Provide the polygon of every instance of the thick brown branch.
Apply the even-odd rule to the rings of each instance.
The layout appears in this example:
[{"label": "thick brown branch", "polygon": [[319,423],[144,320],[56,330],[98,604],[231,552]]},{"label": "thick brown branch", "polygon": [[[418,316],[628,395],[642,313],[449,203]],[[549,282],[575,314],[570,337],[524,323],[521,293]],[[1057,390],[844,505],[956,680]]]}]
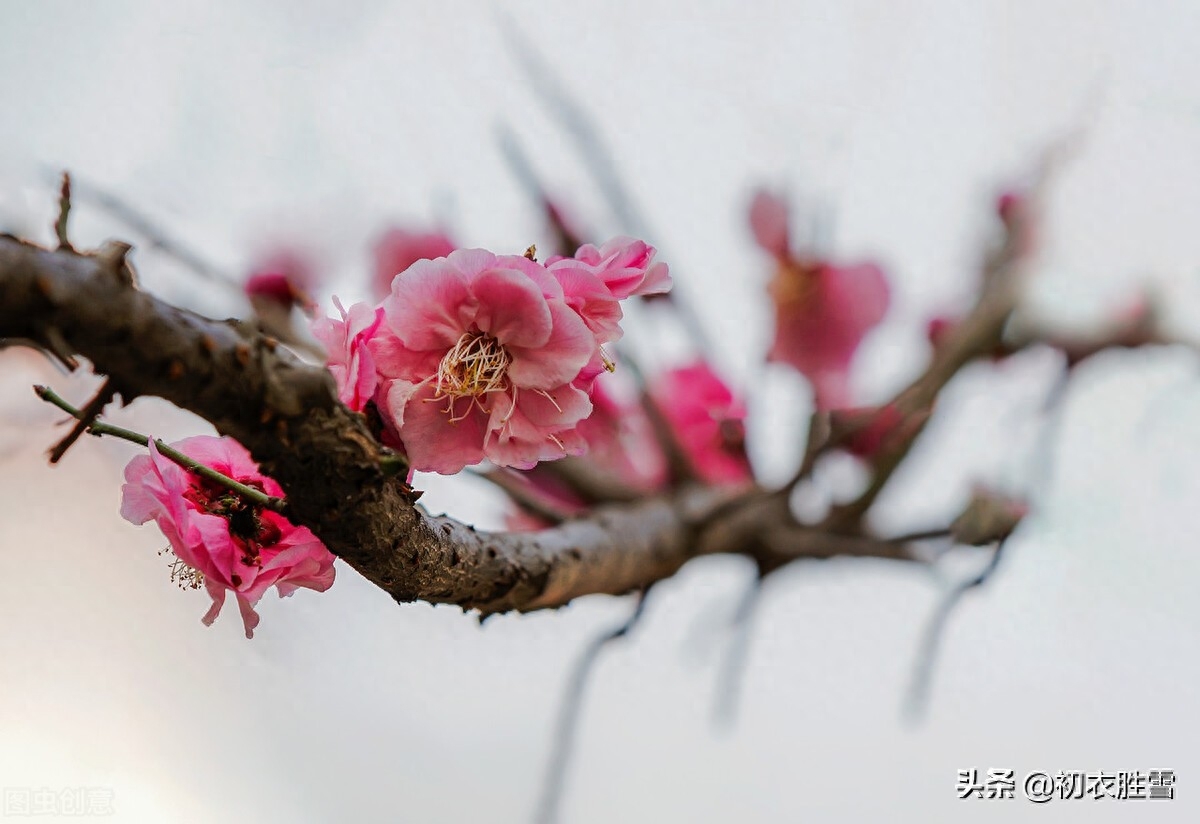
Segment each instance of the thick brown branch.
[{"label": "thick brown branch", "polygon": [[584,594],[636,591],[673,574],[695,554],[748,553],[768,569],[799,558],[840,555],[905,558],[905,548],[867,537],[835,537],[789,527],[788,513],[759,490],[732,492],[692,487],[669,497],[595,510],[591,515],[539,533],[483,533],[446,517],[429,517],[417,506],[392,453],[375,441],[364,418],[338,403],[331,375],[321,367],[304,364],[254,329],[234,321],[215,321],[166,304],[135,288],[122,244],[111,244],[93,255],[48,250],[0,235],[0,337],[84,355],[127,402],[141,395],[162,397],[207,419],[221,432],[238,439],[286,490],[291,517],[314,530],[331,550],[398,601],[427,600],[491,612],[555,607]]}]

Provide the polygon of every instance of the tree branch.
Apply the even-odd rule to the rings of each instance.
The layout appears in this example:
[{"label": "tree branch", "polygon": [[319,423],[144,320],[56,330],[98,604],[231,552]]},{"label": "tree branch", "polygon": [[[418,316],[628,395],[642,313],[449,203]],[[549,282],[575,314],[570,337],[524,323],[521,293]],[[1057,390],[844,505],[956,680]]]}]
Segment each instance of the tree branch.
[{"label": "tree branch", "polygon": [[160,301],[136,288],[124,244],[110,243],[94,254],[45,249],[9,236],[0,236],[0,336],[5,344],[21,342],[87,358],[127,402],[139,396],[159,396],[206,419],[220,432],[238,439],[285,490],[290,518],[312,529],[332,551],[396,600],[451,603],[483,613],[556,607],[587,593],[619,594],[639,590],[674,573],[693,556],[715,553],[748,554],[768,570],[805,557],[855,556],[909,560],[908,548],[867,536],[839,536],[799,527],[760,488],[735,492],[692,486],[668,496],[596,509],[587,516],[538,533],[487,533],[445,517],[432,517],[414,503],[416,496],[396,469],[398,456],[375,441],[364,418],[338,403],[333,379],[324,368],[303,363],[246,323],[212,320]]}]

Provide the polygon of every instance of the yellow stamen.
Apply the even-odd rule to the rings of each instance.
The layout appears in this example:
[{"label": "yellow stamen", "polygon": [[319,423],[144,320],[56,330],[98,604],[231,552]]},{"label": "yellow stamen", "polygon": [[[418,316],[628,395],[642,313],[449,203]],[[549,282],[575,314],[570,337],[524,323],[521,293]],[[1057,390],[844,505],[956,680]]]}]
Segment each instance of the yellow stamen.
[{"label": "yellow stamen", "polygon": [[[202,573],[182,560],[176,557],[169,565],[170,575],[169,581],[178,585],[182,590],[194,590],[200,588],[204,583],[204,577]],[[158,552],[160,556],[164,554],[174,555],[173,550],[169,546]]]},{"label": "yellow stamen", "polygon": [[[503,345],[493,337],[479,332],[466,332],[443,357],[439,365],[435,385],[435,399],[448,398],[447,411],[453,423],[463,420],[476,406],[485,413],[489,411],[480,400],[483,396],[495,392],[508,390],[510,386],[507,377],[507,370],[511,363],[511,357]],[[455,415],[454,402],[461,398],[469,398],[470,402],[463,413]]]},{"label": "yellow stamen", "polygon": [[616,365],[602,345],[599,348],[603,366],[606,371],[610,373],[614,373],[616,369]]}]

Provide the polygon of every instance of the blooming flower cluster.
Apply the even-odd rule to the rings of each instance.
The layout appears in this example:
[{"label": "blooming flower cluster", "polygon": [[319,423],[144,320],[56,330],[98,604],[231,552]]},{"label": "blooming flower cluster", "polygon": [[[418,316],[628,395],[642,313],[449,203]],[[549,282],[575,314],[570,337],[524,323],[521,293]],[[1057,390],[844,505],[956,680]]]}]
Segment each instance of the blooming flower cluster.
[{"label": "blooming flower cluster", "polygon": [[750,225],[758,245],[775,259],[778,268],[769,289],[775,308],[775,337],[767,358],[793,366],[811,382],[819,409],[833,409],[852,406],[849,377],[852,360],[865,335],[883,319],[890,302],[890,290],[883,271],[872,262],[842,265],[795,251],[789,241],[787,203],[778,196],[761,190],[753,199],[750,210]]},{"label": "blooming flower cluster", "polygon": [[526,256],[493,254],[481,249],[460,249],[435,259],[420,259],[393,277],[389,295],[376,307],[358,304],[316,324],[313,332],[324,345],[343,401],[358,411],[372,403],[416,470],[452,474],[486,459],[497,465],[522,468],[587,450],[577,426],[592,413],[590,394],[595,377],[611,365],[601,345],[620,339],[621,300],[631,296],[665,292],[671,286],[667,265],[654,261],[655,249],[640,241],[621,237],[601,246],[583,245],[573,257],[552,258],[543,265]]},{"label": "blooming flower cluster", "polygon": [[[172,579],[189,588],[204,587],[214,603],[202,620],[209,626],[223,608],[227,591],[234,592],[248,639],[260,620],[254,607],[272,585],[283,597],[302,587],[324,592],[334,581],[333,555],[309,529],[293,524],[281,515],[254,505],[225,487],[194,474],[161,455],[151,439],[149,454],[136,457],[126,466],[121,509],[122,517],[138,525],[154,520],[168,539],[176,560],[172,566]],[[283,494],[277,482],[261,474],[246,449],[228,437],[197,436],[172,444],[180,452],[230,478],[276,498]]]}]

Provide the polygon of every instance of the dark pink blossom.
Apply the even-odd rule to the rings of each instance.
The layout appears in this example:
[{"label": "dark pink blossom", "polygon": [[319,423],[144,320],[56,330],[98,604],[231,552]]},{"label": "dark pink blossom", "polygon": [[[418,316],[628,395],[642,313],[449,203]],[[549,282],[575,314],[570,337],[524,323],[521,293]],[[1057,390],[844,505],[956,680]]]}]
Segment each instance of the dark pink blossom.
[{"label": "dark pink blossom", "polygon": [[[302,587],[324,592],[334,581],[333,555],[308,528],[296,526],[279,514],[253,505],[224,487],[197,475],[162,457],[151,440],[149,454],[136,457],[125,467],[121,515],[137,525],[154,520],[167,538],[177,559],[171,577],[192,588],[204,587],[214,603],[202,620],[209,626],[221,610],[229,590],[235,594],[248,639],[260,620],[254,607],[269,588],[275,586],[282,598]],[[229,437],[196,436],[172,445],[189,457],[233,479],[279,498],[283,493],[277,482],[263,475],[245,448]]]},{"label": "dark pink blossom", "polygon": [[707,483],[736,483],[751,480],[752,472],[745,450],[745,406],[705,361],[666,372],[653,382],[650,389],[651,399],[667,421],[697,474]]}]

